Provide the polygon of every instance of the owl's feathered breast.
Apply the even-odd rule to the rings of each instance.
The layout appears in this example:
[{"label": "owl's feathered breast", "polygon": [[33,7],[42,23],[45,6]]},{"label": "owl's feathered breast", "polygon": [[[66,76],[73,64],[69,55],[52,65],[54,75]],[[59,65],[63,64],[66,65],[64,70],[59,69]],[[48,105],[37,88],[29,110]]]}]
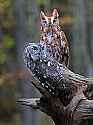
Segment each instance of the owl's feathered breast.
[{"label": "owl's feathered breast", "polygon": [[40,43],[41,44],[47,47],[51,55],[52,56],[60,63],[62,63],[66,65],[67,67],[68,63],[69,53],[69,49],[67,40],[63,31],[60,31],[60,28],[56,29],[55,29],[48,32],[42,32]]}]

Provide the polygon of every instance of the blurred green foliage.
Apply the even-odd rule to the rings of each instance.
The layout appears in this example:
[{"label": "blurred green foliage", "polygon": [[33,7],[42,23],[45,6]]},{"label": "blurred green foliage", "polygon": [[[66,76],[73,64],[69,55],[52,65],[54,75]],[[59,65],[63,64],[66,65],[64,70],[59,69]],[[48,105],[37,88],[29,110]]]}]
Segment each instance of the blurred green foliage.
[{"label": "blurred green foliage", "polygon": [[[15,22],[13,14],[12,0],[0,0],[0,120],[4,120],[5,121],[10,119],[11,120],[13,118],[13,114],[14,114],[16,110],[15,95],[15,82],[11,81],[11,79],[8,80],[7,75],[4,74],[8,73],[11,74],[8,67],[9,67],[11,66],[7,63],[13,64],[12,63],[10,60],[8,63],[9,58],[13,58],[10,56],[12,51],[12,50],[10,49],[15,48],[15,38],[13,36],[13,31],[15,26]],[[3,125],[3,121],[1,124],[0,122],[0,125],[2,124]],[[10,121],[9,123],[9,125],[10,125]],[[7,124],[8,125],[8,121]]]},{"label": "blurred green foliage", "polygon": [[6,61],[6,57],[7,58],[5,53],[3,49],[1,49],[0,52],[0,64],[2,64]]},{"label": "blurred green foliage", "polygon": [[6,48],[9,49],[13,48],[15,44],[15,39],[16,38],[12,37],[12,32],[15,25],[15,21],[13,15],[12,0],[0,0],[0,22],[1,26],[0,27],[2,31],[1,30],[2,34],[0,38],[1,49],[0,52],[0,64],[6,63],[5,62],[7,58],[8,55],[9,57],[9,52],[7,56],[7,52],[5,50]]},{"label": "blurred green foliage", "polygon": [[[80,2],[83,0],[38,0],[32,1],[34,0],[28,0],[26,1],[24,0],[21,7],[24,8],[19,12],[21,17],[22,16],[26,14],[26,19],[23,17],[26,21],[25,21],[27,29],[26,29],[25,33],[29,39],[34,40],[35,37],[39,36],[38,30],[39,26],[36,26],[41,22],[38,22],[39,15],[40,9],[45,10],[51,11],[54,9],[52,8],[57,8],[60,13],[60,25],[62,26],[62,30],[65,31],[67,37],[70,45],[70,59],[71,67],[75,72],[84,74],[88,74],[89,70],[93,68],[91,65],[93,62],[93,58],[91,62],[90,63],[89,55],[90,54],[90,56],[93,55],[93,26],[93,19],[92,21],[93,15],[93,0],[90,0],[85,7],[88,12],[87,11],[87,15],[85,12],[86,17],[84,17],[85,22],[82,21],[82,6],[84,7],[84,5],[81,5],[84,2]],[[19,120],[19,116],[15,114],[16,110],[15,99],[16,91],[15,86],[16,82],[16,78],[11,78],[7,75],[5,74],[9,74],[11,77],[14,74],[15,68],[17,64],[16,60],[17,60],[15,55],[16,51],[16,44],[17,44],[15,39],[16,25],[17,23],[14,14],[14,4],[16,0],[0,0],[0,120],[3,119],[3,120],[0,124],[1,125],[20,125]],[[7,123],[2,122],[5,121],[7,116],[11,116],[7,118],[11,120],[11,122],[5,122]],[[91,50],[91,52],[89,48],[89,54],[87,48],[89,44]],[[84,24],[86,26],[84,30],[83,28]],[[20,31],[23,32],[21,28],[20,27]],[[81,31],[84,31],[83,35]],[[46,122],[47,125],[50,122]],[[36,14],[33,12],[36,11]],[[45,119],[43,123],[46,121]],[[19,0],[19,4],[20,2],[20,0]],[[86,38],[83,37],[86,36]],[[81,11],[80,9],[81,6]],[[22,37],[24,36],[19,36]],[[14,67],[13,69],[11,68]]]},{"label": "blurred green foliage", "polygon": [[5,48],[13,48],[15,45],[15,39],[11,36],[7,34],[6,36],[5,34],[2,40],[3,44]]},{"label": "blurred green foliage", "polygon": [[36,0],[38,5],[44,5],[45,1],[46,0]]},{"label": "blurred green foliage", "polygon": [[12,28],[15,22],[13,15],[12,1],[10,0],[0,0],[0,14],[1,20],[0,21],[2,25],[2,27],[7,28],[7,29]]}]

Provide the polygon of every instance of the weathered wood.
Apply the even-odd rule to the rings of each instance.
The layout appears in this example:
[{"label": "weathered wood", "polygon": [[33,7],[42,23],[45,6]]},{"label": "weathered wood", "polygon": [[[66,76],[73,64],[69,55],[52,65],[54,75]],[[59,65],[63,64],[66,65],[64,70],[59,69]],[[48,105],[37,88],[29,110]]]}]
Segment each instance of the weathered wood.
[{"label": "weathered wood", "polygon": [[[64,66],[65,65],[60,64],[51,57],[47,51],[42,49],[42,47],[38,44],[33,44],[35,43],[31,44],[25,49],[25,60],[27,67],[31,70],[34,75],[32,75],[32,84],[41,92],[42,96],[39,101],[35,101],[35,103],[34,103],[37,108],[38,109],[44,112],[52,118],[55,123],[55,125],[78,125],[82,123],[82,125],[85,124],[85,119],[87,120],[86,125],[92,125],[92,123],[88,124],[88,121],[93,120],[93,102],[92,100],[88,100],[84,94],[86,89],[89,85],[93,85],[93,79],[87,78],[85,77],[74,73]],[[32,104],[32,100],[29,100],[29,104],[26,100],[19,100],[24,104],[25,101],[25,105],[28,104],[33,107]]]}]

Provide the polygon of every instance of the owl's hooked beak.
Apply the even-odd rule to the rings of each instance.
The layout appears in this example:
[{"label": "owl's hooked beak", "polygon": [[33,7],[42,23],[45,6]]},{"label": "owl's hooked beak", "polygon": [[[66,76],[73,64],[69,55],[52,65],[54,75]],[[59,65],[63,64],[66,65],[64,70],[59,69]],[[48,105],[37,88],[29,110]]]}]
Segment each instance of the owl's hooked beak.
[{"label": "owl's hooked beak", "polygon": [[50,21],[48,25],[50,27],[52,27],[52,25]]},{"label": "owl's hooked beak", "polygon": [[52,24],[50,20],[47,22],[47,27],[50,28],[52,28]]}]

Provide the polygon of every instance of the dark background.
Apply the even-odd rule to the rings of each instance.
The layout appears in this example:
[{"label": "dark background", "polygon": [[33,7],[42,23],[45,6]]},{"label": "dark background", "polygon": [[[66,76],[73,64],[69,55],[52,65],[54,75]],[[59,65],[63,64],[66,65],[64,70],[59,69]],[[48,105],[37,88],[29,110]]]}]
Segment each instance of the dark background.
[{"label": "dark background", "polygon": [[36,97],[40,95],[36,89],[31,85],[30,79],[30,75],[27,70],[27,69],[24,64],[23,59],[23,52],[24,46],[25,46],[30,42],[38,42],[40,38],[40,18],[39,20],[40,11],[43,10],[48,14],[52,12],[54,8],[58,8],[57,9],[60,15],[60,25],[62,29],[65,33],[67,37],[69,43],[70,49],[70,64],[69,68],[75,72],[81,74],[85,76],[92,77],[93,75],[93,0],[0,0],[0,125],[45,125],[52,124],[52,122],[49,117],[48,117],[44,114],[38,111],[34,111],[28,107],[24,106],[20,107],[16,105],[16,99],[20,97]]}]

